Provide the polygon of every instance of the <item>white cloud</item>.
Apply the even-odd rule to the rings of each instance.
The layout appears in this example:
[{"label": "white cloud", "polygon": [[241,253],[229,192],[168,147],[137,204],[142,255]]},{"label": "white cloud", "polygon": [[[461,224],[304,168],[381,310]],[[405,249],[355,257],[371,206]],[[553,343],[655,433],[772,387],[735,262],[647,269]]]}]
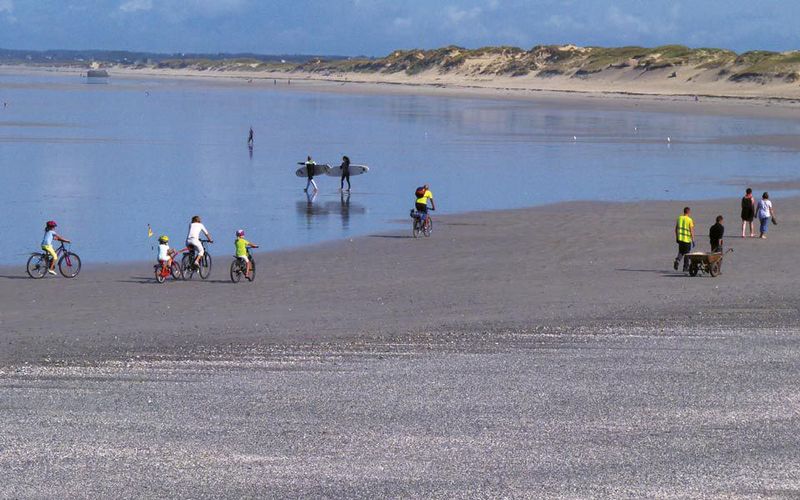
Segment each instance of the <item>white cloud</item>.
[{"label": "white cloud", "polygon": [[241,11],[249,2],[249,0],[178,0],[176,1],[164,2],[175,8],[182,9],[191,12],[193,11],[203,15],[211,17]]},{"label": "white cloud", "polygon": [[119,6],[119,10],[127,13],[141,11],[148,11],[153,8],[153,4],[152,0],[128,0]]},{"label": "white cloud", "polygon": [[448,21],[453,24],[459,24],[463,22],[477,19],[483,11],[480,7],[474,7],[470,9],[463,9],[453,6],[448,6],[445,10],[445,14]]},{"label": "white cloud", "polygon": [[392,22],[392,26],[397,29],[401,30],[406,29],[412,26],[412,22],[411,18],[405,17],[396,17]]},{"label": "white cloud", "polygon": [[13,0],[0,0],[0,20],[4,20],[8,23],[13,24],[17,22],[17,18],[13,14],[14,9],[14,5]]},{"label": "white cloud", "polygon": [[583,23],[577,21],[570,16],[566,15],[554,14],[547,19],[545,23],[548,26],[558,29],[581,29],[584,27]]},{"label": "white cloud", "polygon": [[650,33],[650,25],[642,19],[626,12],[624,12],[615,6],[610,8],[608,15],[608,20],[614,27],[639,33]]}]

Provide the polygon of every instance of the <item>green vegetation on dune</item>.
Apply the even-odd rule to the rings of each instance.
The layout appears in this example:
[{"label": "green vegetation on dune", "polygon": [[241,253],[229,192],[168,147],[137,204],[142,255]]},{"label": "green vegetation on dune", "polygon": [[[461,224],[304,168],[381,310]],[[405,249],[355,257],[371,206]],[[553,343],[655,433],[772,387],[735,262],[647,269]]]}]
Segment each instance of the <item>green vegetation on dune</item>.
[{"label": "green vegetation on dune", "polygon": [[762,52],[739,55],[732,51],[712,48],[691,48],[681,45],[668,45],[650,48],[630,46],[616,48],[539,45],[528,50],[506,46],[471,49],[455,46],[428,50],[416,49],[395,51],[383,58],[371,59],[308,62],[295,68],[300,71],[323,72],[377,72],[389,74],[402,73],[414,75],[429,71],[444,73],[453,71],[477,75],[495,75],[516,77],[532,74],[544,77],[562,75],[585,77],[608,70],[624,69],[646,71],[668,68],[691,67],[706,70],[727,68],[727,73],[734,75],[742,71],[742,66],[753,67],[752,71],[758,71],[773,75],[786,74],[786,69],[782,65],[800,64],[800,56],[789,57],[779,54]]},{"label": "green vegetation on dune", "polygon": [[648,78],[673,78],[680,72],[689,72],[689,78],[675,81],[694,81],[703,74],[707,74],[706,81],[728,80],[732,82],[767,83],[777,81],[792,83],[800,80],[800,51],[786,52],[752,51],[739,54],[729,50],[710,48],[693,48],[678,44],[655,47],[626,46],[622,47],[580,47],[573,45],[537,45],[527,50],[511,46],[492,46],[470,49],[454,45],[433,49],[396,50],[382,58],[356,58],[304,56],[269,57],[255,54],[165,55],[118,52],[99,53],[47,52],[30,54],[24,51],[0,51],[0,60],[18,64],[63,65],[85,68],[94,63],[104,67],[160,68],[205,71],[273,72],[300,72],[333,75],[380,73],[388,75],[403,74],[411,76],[425,73],[442,74],[452,73],[469,77],[563,77],[591,79],[603,74],[623,75],[627,72],[635,77],[648,72]]}]

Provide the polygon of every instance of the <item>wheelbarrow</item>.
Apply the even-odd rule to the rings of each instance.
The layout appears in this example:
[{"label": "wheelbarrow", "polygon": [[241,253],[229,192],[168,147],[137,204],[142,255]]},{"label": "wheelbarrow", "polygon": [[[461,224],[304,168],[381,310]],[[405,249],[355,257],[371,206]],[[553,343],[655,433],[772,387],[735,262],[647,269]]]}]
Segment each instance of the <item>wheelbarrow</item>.
[{"label": "wheelbarrow", "polygon": [[714,278],[721,274],[721,267],[724,255],[734,250],[729,248],[726,252],[713,252],[709,253],[703,252],[692,252],[685,255],[690,259],[689,271],[689,275],[693,277],[699,274],[707,274]]}]

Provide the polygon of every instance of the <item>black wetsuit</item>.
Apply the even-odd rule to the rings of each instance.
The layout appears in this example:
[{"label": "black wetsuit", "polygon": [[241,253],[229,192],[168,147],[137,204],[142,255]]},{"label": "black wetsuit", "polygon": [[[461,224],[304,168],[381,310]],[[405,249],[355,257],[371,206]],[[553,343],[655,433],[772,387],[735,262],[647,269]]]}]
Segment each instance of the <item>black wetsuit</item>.
[{"label": "black wetsuit", "polygon": [[349,159],[347,159],[342,162],[341,167],[342,171],[341,176],[341,184],[340,188],[343,189],[344,181],[347,180],[348,186],[348,191],[351,187],[350,180],[350,173],[349,169],[350,163]]}]

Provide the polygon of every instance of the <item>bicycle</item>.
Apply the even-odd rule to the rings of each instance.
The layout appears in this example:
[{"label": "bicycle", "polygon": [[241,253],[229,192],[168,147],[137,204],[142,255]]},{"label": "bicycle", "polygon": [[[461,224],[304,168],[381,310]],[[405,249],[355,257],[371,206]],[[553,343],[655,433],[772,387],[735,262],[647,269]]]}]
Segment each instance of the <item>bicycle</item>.
[{"label": "bicycle", "polygon": [[[78,255],[72,252],[61,242],[56,252],[58,257],[57,262],[57,266],[61,275],[67,278],[73,278],[77,276],[81,269],[81,261]],[[48,252],[44,251],[30,254],[26,267],[27,274],[34,279],[41,279],[46,275],[52,261],[52,258]]]},{"label": "bicycle", "polygon": [[154,272],[157,283],[164,283],[167,277],[171,276],[175,280],[183,279],[183,270],[180,263],[176,260],[173,258],[171,264],[166,268],[160,263],[154,265]]},{"label": "bicycle", "polygon": [[[246,275],[247,269],[247,264],[244,259],[234,256],[234,259],[231,264],[230,269],[230,278],[233,283],[238,283],[242,277]],[[254,258],[251,253],[249,248],[247,248],[247,254],[251,264],[251,271],[249,276],[246,276],[246,279],[251,282],[255,280],[256,268],[256,263]]]},{"label": "bicycle", "polygon": [[431,215],[429,213],[425,218],[425,223],[422,222],[422,213],[412,208],[410,215],[413,220],[412,225],[412,233],[414,238],[418,238],[421,232],[426,237],[430,237],[432,232],[433,224]]},{"label": "bicycle", "polygon": [[212,258],[206,245],[213,242],[201,239],[200,241],[204,250],[204,254],[200,261],[199,266],[195,264],[196,256],[196,249],[192,246],[188,246],[184,254],[183,255],[181,264],[183,271],[183,279],[187,280],[191,280],[195,272],[198,272],[202,280],[208,279],[212,265]]}]

